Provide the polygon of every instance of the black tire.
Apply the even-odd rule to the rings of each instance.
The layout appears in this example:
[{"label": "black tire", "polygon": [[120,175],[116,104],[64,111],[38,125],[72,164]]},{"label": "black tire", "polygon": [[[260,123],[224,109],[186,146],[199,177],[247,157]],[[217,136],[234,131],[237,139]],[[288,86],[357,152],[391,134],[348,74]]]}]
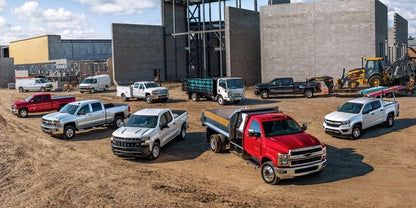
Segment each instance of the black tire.
[{"label": "black tire", "polygon": [[68,125],[64,127],[64,130],[63,134],[64,138],[70,140],[68,139],[72,139],[75,135],[76,133],[74,132],[76,132],[74,127],[72,125]]},{"label": "black tire", "polygon": [[150,104],[151,102],[152,104],[152,99],[150,95],[146,95],[146,99],[145,97],[146,102]]},{"label": "black tire", "polygon": [[82,91],[80,91],[80,93],[85,93]]},{"label": "black tire", "polygon": [[22,93],[24,92],[24,89],[21,87],[19,87],[19,92]]},{"label": "black tire", "polygon": [[104,89],[104,91],[107,91],[108,90],[108,86],[106,85]]},{"label": "black tire", "polygon": [[220,138],[221,144],[221,148],[220,152],[222,152],[226,151],[227,140],[225,136],[221,134],[219,134],[218,137]]},{"label": "black tire", "polygon": [[160,155],[160,144],[157,142],[156,141],[153,145],[152,149],[150,153],[150,157],[148,157],[152,160],[156,160]]},{"label": "black tire", "polygon": [[186,124],[184,124],[186,123],[182,124],[181,130],[179,136],[178,135],[179,140],[185,140],[186,138]]},{"label": "black tire", "polygon": [[352,130],[351,137],[349,137],[353,140],[359,139],[361,137],[362,133],[362,129],[360,125],[354,125]]},{"label": "black tire", "polygon": [[313,91],[311,89],[307,89],[306,91],[305,89],[304,96],[307,98],[312,98],[313,96]]},{"label": "black tire", "polygon": [[261,168],[261,174],[263,179],[266,183],[274,185],[278,183],[280,180],[280,178],[276,176],[276,174],[273,163],[270,161],[264,162]]},{"label": "black tire", "polygon": [[47,90],[43,87],[41,87],[41,92],[45,92]]},{"label": "black tire", "polygon": [[389,128],[393,127],[394,123],[394,116],[391,114],[390,113],[387,117],[386,122],[385,120],[385,125],[388,129]]},{"label": "black tire", "polygon": [[124,119],[120,116],[116,116],[113,122],[113,127],[116,128],[116,129],[121,127],[124,126]]},{"label": "black tire", "polygon": [[358,88],[359,85],[357,81],[353,80],[351,80],[348,82],[348,86],[350,89],[354,89]]},{"label": "black tire", "polygon": [[194,92],[193,92],[190,97],[192,101],[196,102],[200,100],[200,97],[198,93]]},{"label": "black tire", "polygon": [[23,108],[19,109],[19,116],[23,118],[27,117],[28,115],[28,109],[26,108]]},{"label": "black tire", "polygon": [[219,136],[215,134],[212,134],[210,137],[210,147],[213,152],[218,153],[221,151],[221,142]]},{"label": "black tire", "polygon": [[266,99],[269,98],[269,94],[268,91],[264,90],[260,92],[260,95],[262,99]]},{"label": "black tire", "polygon": [[237,100],[232,103],[236,104],[239,104],[241,100]]},{"label": "black tire", "polygon": [[95,89],[93,88],[91,88],[90,91],[91,94],[94,94],[95,93]]},{"label": "black tire", "polygon": [[166,103],[168,100],[168,98],[165,98],[161,99],[161,102]]},{"label": "black tire", "polygon": [[125,101],[129,101],[129,97],[128,99],[124,93],[121,94],[122,101],[127,102]]},{"label": "black tire", "polygon": [[369,85],[372,87],[377,87],[382,85],[382,80],[380,76],[379,75],[376,75],[372,76],[369,80]]},{"label": "black tire", "polygon": [[222,96],[219,96],[217,100],[220,105],[225,105],[226,103],[226,102]]}]

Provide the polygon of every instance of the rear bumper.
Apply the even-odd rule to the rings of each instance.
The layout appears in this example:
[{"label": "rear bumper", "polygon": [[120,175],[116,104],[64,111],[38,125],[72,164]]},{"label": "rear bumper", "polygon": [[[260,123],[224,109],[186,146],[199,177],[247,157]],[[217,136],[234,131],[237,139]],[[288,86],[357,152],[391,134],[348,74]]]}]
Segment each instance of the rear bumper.
[{"label": "rear bumper", "polygon": [[276,176],[280,178],[281,179],[288,179],[300,176],[302,176],[310,174],[321,171],[326,165],[326,158],[325,160],[320,162],[304,166],[289,168],[281,168],[275,167],[276,172]]},{"label": "rear bumper", "polygon": [[49,134],[53,135],[54,134],[63,134],[63,127],[59,127],[55,126],[47,125],[42,124],[41,127],[42,131]]}]

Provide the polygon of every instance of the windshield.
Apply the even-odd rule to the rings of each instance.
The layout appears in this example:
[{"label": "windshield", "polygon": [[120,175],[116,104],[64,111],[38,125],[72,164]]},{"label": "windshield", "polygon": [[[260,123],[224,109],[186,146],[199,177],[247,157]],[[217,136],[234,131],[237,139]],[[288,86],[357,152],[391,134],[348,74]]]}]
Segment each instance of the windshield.
[{"label": "windshield", "polygon": [[33,97],[33,95],[30,95],[29,97],[25,99],[25,102],[30,102],[30,101]]},{"label": "windshield", "polygon": [[265,132],[265,136],[268,137],[278,136],[285,135],[300,133],[303,131],[301,129],[294,120],[290,119],[287,120],[280,120],[264,122],[262,123]]},{"label": "windshield", "polygon": [[94,79],[91,79],[87,78],[83,80],[82,83],[83,84],[90,84],[94,83]]},{"label": "windshield", "polygon": [[49,82],[45,79],[43,78],[39,80],[41,81],[39,82],[45,83]]},{"label": "windshield", "polygon": [[241,79],[228,79],[227,81],[227,85],[228,89],[230,89],[243,88],[244,86],[243,80]]},{"label": "windshield", "polygon": [[357,114],[360,112],[363,105],[364,104],[349,102],[344,103],[337,111],[340,112],[350,113]]},{"label": "windshield", "polygon": [[148,88],[154,88],[159,87],[159,84],[158,84],[154,82],[149,82],[151,83],[145,83],[145,87]]},{"label": "windshield", "polygon": [[157,123],[157,116],[153,116],[137,115],[132,115],[128,120],[125,125],[127,127],[140,127],[151,128],[155,128]]},{"label": "windshield", "polygon": [[59,112],[61,113],[65,113],[74,114],[78,108],[80,106],[76,105],[68,104],[64,106]]}]

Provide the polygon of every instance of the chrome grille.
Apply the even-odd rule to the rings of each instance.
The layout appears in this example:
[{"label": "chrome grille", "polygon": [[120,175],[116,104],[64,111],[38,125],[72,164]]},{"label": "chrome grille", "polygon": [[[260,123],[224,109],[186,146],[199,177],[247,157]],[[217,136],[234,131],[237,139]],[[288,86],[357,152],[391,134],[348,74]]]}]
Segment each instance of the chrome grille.
[{"label": "chrome grille", "polygon": [[334,127],[339,127],[341,124],[342,123],[338,121],[334,121],[325,119],[325,123],[329,126]]},{"label": "chrome grille", "polygon": [[42,119],[42,123],[45,125],[56,125],[57,121],[54,121],[50,120]]},{"label": "chrome grille", "polygon": [[311,164],[318,162],[319,162],[323,159],[324,153],[320,144],[315,146],[307,147],[305,148],[293,149],[289,151],[289,166],[295,167],[297,166],[301,166]]}]

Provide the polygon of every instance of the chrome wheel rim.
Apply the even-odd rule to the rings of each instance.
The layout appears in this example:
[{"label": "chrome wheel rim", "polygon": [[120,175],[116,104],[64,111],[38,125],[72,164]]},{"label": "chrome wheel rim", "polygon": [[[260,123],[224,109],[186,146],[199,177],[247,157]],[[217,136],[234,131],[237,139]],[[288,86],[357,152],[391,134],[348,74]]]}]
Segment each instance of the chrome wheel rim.
[{"label": "chrome wheel rim", "polygon": [[117,127],[119,128],[123,126],[124,122],[122,119],[118,119],[116,122]]},{"label": "chrome wheel rim", "polygon": [[71,138],[74,134],[74,130],[72,129],[67,129],[66,134],[67,138]]},{"label": "chrome wheel rim", "polygon": [[26,110],[21,110],[21,114],[20,112],[21,117],[26,117],[28,113],[27,112]]},{"label": "chrome wheel rim", "polygon": [[160,151],[158,146],[154,146],[153,149],[152,154],[154,158],[157,158],[159,155]]},{"label": "chrome wheel rim", "polygon": [[267,182],[271,182],[273,181],[275,176],[273,168],[269,166],[265,166],[267,167],[264,167],[262,173],[263,173],[263,177]]},{"label": "chrome wheel rim", "polygon": [[213,150],[214,152],[215,148],[215,143],[212,139],[210,143],[211,150]]},{"label": "chrome wheel rim", "polygon": [[389,121],[388,122],[389,126],[392,126],[394,121],[392,117],[389,117]]},{"label": "chrome wheel rim", "polygon": [[355,128],[353,132],[354,137],[356,137],[356,138],[360,136],[360,130],[357,128]]},{"label": "chrome wheel rim", "polygon": [[186,131],[183,127],[181,132],[182,138],[185,138],[186,134]]}]

